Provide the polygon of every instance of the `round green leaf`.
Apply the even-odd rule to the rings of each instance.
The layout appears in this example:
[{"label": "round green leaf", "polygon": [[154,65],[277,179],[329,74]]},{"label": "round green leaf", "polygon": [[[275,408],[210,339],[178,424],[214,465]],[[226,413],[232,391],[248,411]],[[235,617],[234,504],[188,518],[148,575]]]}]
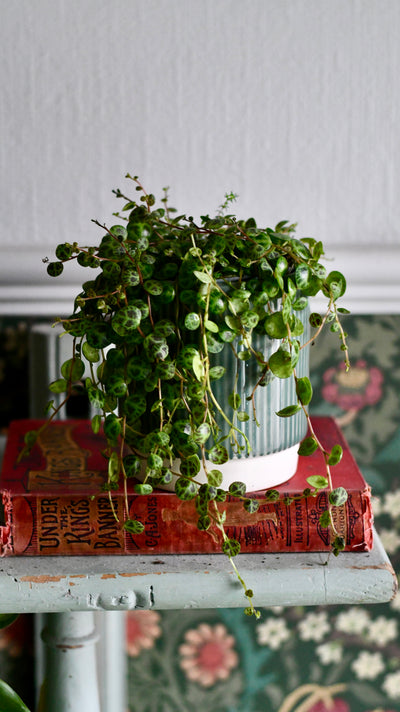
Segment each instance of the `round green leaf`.
[{"label": "round green leaf", "polygon": [[217,380],[221,378],[225,373],[226,372],[226,368],[222,366],[213,366],[215,367],[211,367],[209,371],[209,375],[211,380]]},{"label": "round green leaf", "polygon": [[130,305],[122,308],[118,311],[116,313],[112,319],[111,324],[113,330],[121,336],[125,336],[136,329],[139,325],[141,320],[141,313],[138,307]]},{"label": "round green leaf", "polygon": [[136,287],[140,282],[140,278],[139,274],[136,269],[132,266],[126,266],[123,271],[121,278],[123,284],[128,287]]},{"label": "round green leaf", "polygon": [[67,381],[64,379],[56,379],[58,380],[52,382],[49,386],[49,390],[54,393],[62,393],[66,391],[67,391],[68,385]]},{"label": "round green leaf", "polygon": [[292,358],[291,354],[287,351],[283,349],[277,349],[279,350],[272,354],[269,360],[269,366],[273,374],[278,377],[283,379],[290,377],[293,373],[293,369]]},{"label": "round green leaf", "polygon": [[163,291],[163,285],[160,281],[154,280],[146,280],[143,285],[144,289],[150,294],[156,296],[161,295]]},{"label": "round green leaf", "polygon": [[238,411],[236,414],[238,421],[243,422],[247,422],[250,418],[249,414],[245,411]]},{"label": "round green leaf", "polygon": [[343,450],[341,446],[339,445],[335,445],[332,449],[328,458],[328,464],[332,466],[336,465],[337,464],[341,461],[343,454]]},{"label": "round green leaf", "polygon": [[197,352],[193,357],[192,364],[193,371],[198,381],[201,381],[204,377],[204,366],[200,356]]},{"label": "round green leaf", "polygon": [[85,341],[82,347],[82,352],[86,359],[90,362],[94,363],[99,361],[100,357],[100,355],[98,349],[94,348],[87,343],[87,341]]},{"label": "round green leaf", "polygon": [[140,471],[141,467],[141,461],[139,457],[130,453],[123,458],[123,464],[126,476],[129,478],[137,476]]},{"label": "round green leaf", "polygon": [[240,481],[233,481],[229,486],[229,493],[233,495],[234,496],[244,496],[246,492],[246,484]]},{"label": "round green leaf", "polygon": [[136,494],[141,495],[148,495],[152,493],[153,491],[153,486],[147,483],[138,483],[134,485],[134,490]]},{"label": "round green leaf", "polygon": [[217,488],[207,483],[200,485],[198,492],[198,496],[200,503],[208,502],[216,498],[217,494]]},{"label": "round green leaf", "polygon": [[259,504],[260,506],[259,500],[255,499],[246,499],[243,504],[245,510],[250,513],[255,513],[259,508]]},{"label": "round green leaf", "polygon": [[72,257],[73,252],[72,247],[69,243],[63,243],[58,245],[55,251],[55,256],[56,254],[57,259],[61,261],[68,260]]},{"label": "round green leaf", "polygon": [[38,437],[38,432],[34,430],[33,430],[26,432],[24,436],[24,442],[28,447],[32,447],[35,443]]},{"label": "round green leaf", "polygon": [[207,337],[207,347],[209,352],[215,354],[219,353],[224,349],[225,343],[221,341],[220,341],[213,336],[211,332],[207,332],[206,339]]},{"label": "round green leaf", "polygon": [[245,350],[238,351],[237,355],[239,360],[244,361],[250,360],[252,355],[251,351],[248,349],[243,349]]},{"label": "round green leaf", "polygon": [[64,266],[62,262],[52,262],[47,265],[47,272],[50,276],[55,277],[59,276],[63,272]]},{"label": "round green leaf", "polygon": [[228,461],[229,457],[228,453],[225,447],[221,445],[215,445],[208,453],[208,457],[210,460],[212,462],[219,465],[223,464]]},{"label": "round green leaf", "polygon": [[307,264],[299,264],[296,268],[295,272],[295,276],[296,284],[299,289],[304,289],[308,287],[310,279],[312,275],[310,268]]},{"label": "round green leaf", "polygon": [[210,426],[206,423],[202,423],[196,430],[193,436],[194,440],[198,443],[201,444],[207,443],[206,442],[210,436],[211,432],[211,430]]},{"label": "round green leaf", "polygon": [[86,390],[89,401],[95,408],[102,409],[105,404],[105,395],[103,391],[99,389],[94,386],[89,386]]},{"label": "round green leaf", "polygon": [[180,467],[180,471],[182,475],[193,478],[197,475],[200,470],[201,466],[200,460],[197,455],[192,455],[181,460]]},{"label": "round green leaf", "polygon": [[234,392],[232,392],[228,397],[228,402],[231,407],[235,410],[238,410],[241,404],[241,397],[238,393]]},{"label": "round green leaf", "polygon": [[184,323],[186,328],[191,331],[195,330],[199,328],[201,322],[200,317],[196,312],[190,312],[190,313],[186,315]]},{"label": "round green leaf", "polygon": [[346,289],[346,281],[342,273],[335,271],[331,271],[328,275],[325,281],[325,285],[327,285],[327,289],[325,286],[324,292],[326,292],[328,296],[331,294],[335,300],[340,297],[345,293]]},{"label": "round green leaf", "polygon": [[223,542],[222,547],[222,552],[226,555],[230,557],[233,557],[239,554],[241,549],[240,544],[237,540],[232,539],[228,539]]},{"label": "round green leaf", "polygon": [[280,496],[280,494],[278,490],[274,489],[270,489],[265,491],[265,500],[269,502],[273,502],[279,500]]},{"label": "round green leaf", "polygon": [[247,330],[251,330],[255,328],[259,321],[259,316],[256,311],[248,310],[241,314],[241,320],[242,324]]},{"label": "round green leaf", "polygon": [[220,293],[216,290],[212,290],[210,294],[209,305],[209,310],[211,314],[222,315],[226,308],[226,303],[224,299]]},{"label": "round green leaf", "polygon": [[144,381],[151,372],[151,368],[150,364],[146,363],[141,357],[137,356],[132,356],[129,360],[127,364],[127,375],[130,380],[137,381]]},{"label": "round green leaf", "polygon": [[91,325],[87,327],[86,332],[86,339],[90,346],[97,349],[103,349],[111,343],[108,331],[108,325],[104,323],[97,323]]},{"label": "round green leaf", "polygon": [[172,482],[173,476],[172,472],[167,468],[163,467],[161,471],[154,480],[155,485],[162,485],[169,484]]},{"label": "round green leaf", "polygon": [[206,321],[205,319],[205,328],[210,331],[214,333],[218,333],[219,329],[218,325],[213,321],[207,319]]},{"label": "round green leaf", "polygon": [[209,516],[207,515],[203,515],[205,516],[200,516],[197,523],[197,527],[200,531],[204,531],[208,530],[211,525],[211,520]]},{"label": "round green leaf", "polygon": [[319,523],[322,528],[326,528],[330,526],[331,524],[331,516],[329,510],[325,510],[321,515],[319,519]]},{"label": "round green leaf", "polygon": [[147,458],[147,470],[153,470],[151,471],[160,470],[163,466],[163,458],[159,455],[156,453],[150,453]]},{"label": "round green leaf", "polygon": [[295,404],[286,407],[280,411],[276,412],[276,415],[280,417],[287,418],[292,416],[301,410],[301,406],[297,405],[299,404]]},{"label": "round green leaf", "polygon": [[148,357],[152,360],[164,360],[168,357],[169,351],[168,344],[166,340],[163,336],[156,333],[151,333],[145,337],[144,344]]},{"label": "round green leaf", "polygon": [[311,436],[304,439],[300,445],[298,450],[298,454],[302,456],[309,456],[317,450],[318,446],[317,441]]},{"label": "round green leaf", "polygon": [[332,544],[332,551],[335,556],[338,556],[339,553],[344,550],[346,545],[346,541],[344,537],[340,536],[336,536]]},{"label": "round green leaf", "polygon": [[319,328],[322,324],[323,319],[321,315],[315,312],[314,312],[310,314],[309,321],[310,325],[314,328]]},{"label": "round green leaf", "polygon": [[162,380],[170,380],[175,376],[176,370],[175,361],[166,360],[158,363],[156,367],[155,372],[156,377]]},{"label": "round green leaf", "polygon": [[348,493],[344,487],[339,487],[332,490],[329,494],[329,502],[335,506],[339,506],[344,505],[348,498]]},{"label": "round green leaf", "polygon": [[197,495],[197,486],[191,480],[181,477],[175,482],[175,493],[180,500],[187,501],[194,499]]},{"label": "round green leaf", "polygon": [[192,273],[196,276],[199,281],[205,284],[209,284],[212,283],[212,277],[206,272],[196,270]]},{"label": "round green leaf", "polygon": [[92,431],[96,434],[100,431],[101,425],[102,420],[101,415],[97,414],[91,419],[91,423]]},{"label": "round green leaf", "polygon": [[318,475],[314,475],[309,477],[308,477],[306,481],[312,487],[316,489],[323,489],[327,487],[328,485],[328,481],[326,477]]},{"label": "round green leaf", "polygon": [[128,533],[133,534],[140,534],[145,531],[145,527],[140,521],[136,520],[128,520],[124,523],[123,527]]},{"label": "round green leaf", "polygon": [[114,440],[118,438],[121,432],[121,424],[119,418],[114,414],[110,414],[106,416],[104,423],[104,432],[107,438]]},{"label": "round green leaf", "polygon": [[105,381],[104,385],[106,393],[119,398],[125,396],[127,393],[128,387],[122,376],[116,374],[111,376]]},{"label": "round green leaf", "polygon": [[209,471],[208,470],[207,477],[208,484],[214,487],[220,487],[221,484],[223,479],[223,475],[221,471],[216,469],[213,469]]},{"label": "round green leaf", "polygon": [[309,404],[312,398],[313,392],[312,386],[310,381],[308,377],[301,377],[296,380],[296,392],[299,400],[301,404],[305,406]]}]

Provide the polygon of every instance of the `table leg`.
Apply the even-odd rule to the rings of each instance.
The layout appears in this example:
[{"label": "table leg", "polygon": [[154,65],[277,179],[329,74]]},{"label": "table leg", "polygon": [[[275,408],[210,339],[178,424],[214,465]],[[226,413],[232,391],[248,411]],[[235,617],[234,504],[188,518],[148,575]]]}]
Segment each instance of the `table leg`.
[{"label": "table leg", "polygon": [[45,680],[41,697],[40,712],[83,712],[100,712],[99,693],[96,666],[95,645],[97,638],[94,622],[94,614],[90,612],[67,612],[45,614],[45,626],[41,636],[46,646]]}]

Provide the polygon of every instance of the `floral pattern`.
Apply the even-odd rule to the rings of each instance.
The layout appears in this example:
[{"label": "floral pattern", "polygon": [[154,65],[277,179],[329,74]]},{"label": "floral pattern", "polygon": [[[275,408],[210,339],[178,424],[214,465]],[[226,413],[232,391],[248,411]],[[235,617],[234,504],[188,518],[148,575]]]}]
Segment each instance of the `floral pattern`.
[{"label": "floral pattern", "polygon": [[232,669],[238,665],[238,656],[233,648],[235,644],[235,638],[227,633],[226,627],[221,624],[213,626],[203,623],[196,629],[190,629],[185,634],[185,643],[179,647],[180,659],[180,666],[184,671],[187,678],[205,687],[210,687],[220,680],[226,680],[229,676]]},{"label": "floral pattern", "polygon": [[368,366],[366,361],[358,359],[348,372],[344,363],[340,363],[337,367],[328,368],[325,372],[323,376],[324,385],[322,389],[322,398],[328,402],[337,404],[341,409],[354,413],[367,406],[375,405],[382,397],[383,372],[378,368],[373,366]]},{"label": "floral pattern", "polygon": [[[128,699],[129,712],[188,712],[205,709],[209,712],[377,712],[400,712],[400,644],[399,640],[400,598],[400,593],[391,603],[373,606],[279,607],[262,609],[260,620],[245,617],[240,609],[168,611],[132,611],[127,614]],[[372,486],[376,526],[395,568],[400,562],[400,316],[348,316],[346,322],[354,369],[348,377],[336,359],[336,346],[330,333],[320,338],[318,351],[312,352],[313,413],[333,416],[337,419],[366,478]],[[28,648],[11,636],[11,630],[0,635],[0,657],[1,675],[13,683],[12,670],[17,670],[20,678]],[[6,351],[0,346],[0,365],[4,372],[9,368]],[[24,686],[31,684],[32,663],[23,676]],[[13,328],[21,339],[21,333],[14,323]]]},{"label": "floral pattern", "polygon": [[126,629],[126,650],[128,655],[133,657],[138,656],[141,650],[153,647],[155,641],[161,634],[161,630],[159,624],[160,616],[156,611],[148,610],[142,611],[135,610],[127,612]]}]

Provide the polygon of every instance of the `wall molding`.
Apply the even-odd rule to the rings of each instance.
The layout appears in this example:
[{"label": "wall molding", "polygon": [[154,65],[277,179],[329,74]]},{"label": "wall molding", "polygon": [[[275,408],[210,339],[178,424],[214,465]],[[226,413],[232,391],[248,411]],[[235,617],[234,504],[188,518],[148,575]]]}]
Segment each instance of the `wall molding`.
[{"label": "wall molding", "polygon": [[[19,253],[9,248],[1,248],[0,283],[0,314],[4,316],[64,316],[71,313],[74,298],[79,291],[82,277],[89,279],[96,273],[87,268],[85,276],[81,267],[74,264],[68,265],[63,275],[56,279],[48,277],[43,262],[43,248],[22,249]],[[355,314],[400,314],[400,246],[386,246],[379,249],[362,245],[361,247],[347,246],[334,247],[328,251],[332,259],[326,262],[328,269],[338,269],[345,274],[348,284],[346,295],[342,298],[342,305]],[[322,299],[315,299],[313,305],[314,310],[323,309],[325,305]]]}]

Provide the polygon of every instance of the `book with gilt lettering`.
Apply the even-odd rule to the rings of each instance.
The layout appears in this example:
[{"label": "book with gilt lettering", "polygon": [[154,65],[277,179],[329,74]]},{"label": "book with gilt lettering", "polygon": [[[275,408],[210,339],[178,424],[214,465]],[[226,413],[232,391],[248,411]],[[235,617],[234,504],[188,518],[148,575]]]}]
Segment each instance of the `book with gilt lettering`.
[{"label": "book with gilt lettering", "polygon": [[[128,480],[129,518],[140,520],[145,526],[144,533],[132,535],[119,524],[125,517],[124,494],[122,489],[112,493],[112,501],[119,523],[115,517],[108,496],[101,488],[107,477],[107,461],[102,453],[106,443],[102,435],[93,433],[90,421],[77,420],[55,421],[43,431],[28,456],[19,459],[26,432],[38,429],[45,421],[21,420],[11,423],[4,456],[0,485],[3,507],[0,535],[1,555],[68,555],[202,553],[217,553],[221,551],[222,538],[217,527],[212,526],[206,531],[197,530],[197,511],[193,501],[180,501],[174,493],[158,490],[149,495],[138,495],[133,492],[134,480]],[[317,496],[298,499],[287,505],[283,498],[299,495],[307,486],[308,476],[325,474],[323,456],[318,450],[310,456],[300,456],[296,474],[287,482],[277,487],[281,497],[275,502],[261,502],[258,512],[248,514],[240,500],[232,497],[217,505],[226,512],[225,528],[229,537],[238,540],[244,553],[267,552],[328,551],[330,547],[330,530],[320,526],[320,514],[326,509],[327,493],[322,490]],[[313,419],[313,428],[327,450],[339,443],[343,449],[343,458],[332,468],[333,486],[344,486],[349,494],[347,503],[335,508],[335,527],[345,540],[347,551],[366,551],[372,547],[372,528],[371,493],[339,429],[332,418],[318,417]],[[251,494],[263,500],[264,491]]]}]

